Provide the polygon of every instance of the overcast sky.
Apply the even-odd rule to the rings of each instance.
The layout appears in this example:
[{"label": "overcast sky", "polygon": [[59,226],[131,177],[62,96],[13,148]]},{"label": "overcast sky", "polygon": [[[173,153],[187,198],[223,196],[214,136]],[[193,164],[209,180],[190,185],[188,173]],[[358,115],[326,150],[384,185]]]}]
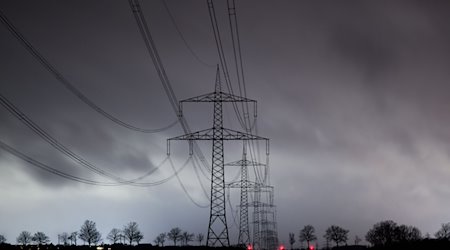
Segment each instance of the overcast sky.
[{"label": "overcast sky", "polygon": [[[349,230],[351,242],[357,234],[361,239],[372,225],[381,220],[391,219],[399,223],[417,226],[424,233],[434,234],[442,223],[450,221],[450,69],[450,3],[445,1],[236,1],[248,97],[258,100],[258,133],[271,139],[270,171],[278,214],[279,239],[287,245],[288,231],[296,234],[306,224],[314,225],[322,245],[324,230],[333,223]],[[176,118],[143,42],[127,1],[27,1],[7,0],[0,3],[0,9],[33,45],[76,87],[99,106],[122,120],[139,127],[156,128],[166,126]],[[137,221],[144,234],[144,242],[152,242],[156,235],[177,226],[187,231],[206,234],[210,209],[196,207],[187,197],[175,179],[158,186],[145,188],[132,186],[104,187],[81,184],[42,171],[4,151],[0,151],[0,231],[12,244],[21,230],[45,232],[57,243],[57,233],[77,231],[86,218],[95,221],[104,238],[113,227],[121,227],[131,221]],[[2,25],[0,29],[0,92],[37,124],[64,145],[98,167],[126,178],[138,177],[157,166],[166,156],[166,138],[184,134],[179,124],[161,133],[145,134],[120,127],[96,113],[59,83]],[[213,91],[216,67],[204,65],[192,55],[178,33],[161,1],[144,1],[142,6],[157,47],[176,96],[179,100]],[[107,181],[82,168],[53,148],[1,106],[0,111],[0,140],[35,159],[67,173],[93,180]],[[205,1],[184,1],[166,0],[167,4],[191,50],[207,65],[218,64],[218,58]],[[212,124],[212,106],[208,104],[188,104],[184,113],[193,130],[209,128]],[[179,175],[194,200],[203,205],[208,203],[192,166],[188,165]],[[232,62],[226,2],[217,0],[215,4],[227,57]],[[174,142],[172,157],[178,169],[188,157],[187,143]],[[239,142],[225,144],[226,161],[239,160]],[[165,164],[145,181],[158,181],[172,174],[171,165]],[[232,108],[225,106],[225,127],[240,129]],[[235,209],[227,214],[232,242],[236,242],[237,230],[231,215]],[[211,155],[210,143],[201,142],[208,163]],[[229,181],[237,174],[237,168],[226,168],[226,177]],[[232,195],[233,206],[238,205],[237,193],[235,189]],[[200,173],[201,182],[208,189],[208,180]]]}]

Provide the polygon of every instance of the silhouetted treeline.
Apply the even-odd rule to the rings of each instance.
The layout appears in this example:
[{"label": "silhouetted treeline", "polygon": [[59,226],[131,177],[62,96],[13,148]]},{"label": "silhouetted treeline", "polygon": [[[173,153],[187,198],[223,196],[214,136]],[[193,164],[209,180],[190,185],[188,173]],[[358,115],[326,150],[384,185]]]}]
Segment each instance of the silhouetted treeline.
[{"label": "silhouetted treeline", "polygon": [[80,245],[76,246],[74,245],[70,246],[56,245],[51,244],[38,246],[39,245],[29,245],[25,246],[17,245],[4,244],[0,244],[0,249],[5,250],[67,250],[98,250],[98,247],[103,247],[103,250],[109,250],[107,249],[116,250],[145,250],[149,249],[172,250],[181,250],[179,249],[192,250],[196,249],[203,250],[208,250],[212,249],[217,250],[225,249],[230,250],[241,250],[246,248],[236,247],[218,247],[196,246],[167,246],[163,247],[157,246],[150,244],[142,244],[133,246],[131,245],[118,244],[108,245],[94,246]]}]

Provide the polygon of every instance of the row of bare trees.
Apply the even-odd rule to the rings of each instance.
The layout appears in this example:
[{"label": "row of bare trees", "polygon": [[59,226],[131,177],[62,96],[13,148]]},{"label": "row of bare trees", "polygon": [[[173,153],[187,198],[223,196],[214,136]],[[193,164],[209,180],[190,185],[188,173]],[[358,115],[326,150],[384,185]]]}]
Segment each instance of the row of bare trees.
[{"label": "row of bare trees", "polygon": [[[82,225],[80,230],[75,232],[69,233],[65,232],[58,235],[58,244],[69,245],[77,245],[77,238],[82,240],[84,244],[88,244],[89,246],[99,244],[102,240],[101,233],[97,230],[95,221],[86,220]],[[122,230],[115,228],[111,230],[107,237],[113,244],[120,243],[127,243],[131,245],[134,243],[139,244],[144,237],[139,228],[137,222],[131,222],[124,226]],[[38,245],[45,245],[51,243],[49,238],[44,232],[37,232],[33,235],[27,231],[22,231],[16,239],[17,243],[23,245],[34,243]],[[0,244],[6,242],[6,238],[2,235],[0,235]]]},{"label": "row of bare trees", "polygon": [[[330,242],[335,242],[336,246],[342,243],[346,243],[348,239],[348,232],[350,231],[335,225],[331,225],[326,231],[324,237],[327,243],[327,249]],[[298,237],[300,242],[302,246],[305,241],[308,250],[311,246],[311,242],[316,241],[317,237],[315,233],[315,228],[311,225],[306,225],[300,231]],[[296,241],[294,233],[289,233],[289,242],[292,250],[293,249],[293,245]]]},{"label": "row of bare trees", "polygon": [[143,235],[140,230],[139,231],[138,224],[135,222],[131,222],[124,226],[122,230],[115,228],[112,229],[108,235],[107,238],[112,244],[123,243],[127,243],[130,245],[132,245],[134,241],[138,245],[143,238]]},{"label": "row of bare trees", "polygon": [[[365,236],[366,241],[373,246],[388,246],[399,243],[406,242],[415,242],[423,239],[421,231],[416,227],[408,225],[399,225],[391,220],[377,222],[367,233]],[[347,244],[349,230],[333,225],[326,229],[324,237],[326,241],[326,248],[329,248],[329,243],[334,242],[336,246]],[[310,249],[311,243],[317,240],[315,229],[312,225],[307,225],[299,231],[298,239],[301,244],[302,249],[305,241],[307,249]],[[450,241],[450,222],[441,225],[441,227],[434,235],[436,239]],[[292,250],[296,240],[294,233],[289,233],[289,243]],[[357,245],[363,240],[355,235],[354,244]],[[425,237],[426,239],[431,237],[428,233]]]},{"label": "row of bare trees", "polygon": [[193,241],[197,241],[199,245],[201,245],[204,239],[204,235],[200,233],[196,235],[192,233],[186,232],[188,231],[182,231],[180,228],[176,227],[172,228],[169,232],[165,233],[161,233],[155,238],[154,243],[159,246],[164,246],[164,245],[167,239],[168,240],[172,241],[174,246],[176,246],[178,241],[182,245],[189,245],[189,243]]}]

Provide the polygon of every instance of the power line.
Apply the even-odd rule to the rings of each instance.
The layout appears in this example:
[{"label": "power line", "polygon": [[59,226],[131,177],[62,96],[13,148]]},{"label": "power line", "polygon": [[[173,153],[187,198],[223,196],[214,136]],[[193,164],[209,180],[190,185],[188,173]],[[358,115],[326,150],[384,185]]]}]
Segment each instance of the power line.
[{"label": "power line", "polygon": [[[82,183],[91,185],[104,186],[118,186],[124,184],[113,182],[104,182],[96,181],[80,177],[63,172],[59,170],[34,159],[31,157],[23,153],[0,140],[0,148],[4,150],[26,162],[40,169],[63,178]],[[174,173],[167,177],[161,180],[155,182],[139,183],[136,184],[146,184],[138,186],[146,187],[159,185],[163,184],[167,182],[177,175],[185,168],[187,164],[185,164],[177,170],[173,166]],[[154,169],[156,170],[169,160],[169,155]],[[145,175],[140,178],[146,177]]]},{"label": "power line", "polygon": [[[145,45],[154,65],[164,89],[167,96],[174,112],[178,115],[180,115],[180,112],[178,104],[179,103],[168,78],[163,64],[161,60],[157,49],[152,37],[149,26],[145,18],[141,7],[138,0],[129,0],[129,4],[132,11],[143,40]],[[197,143],[193,142],[194,150],[196,154],[202,163],[204,169],[210,172],[210,167],[206,160]],[[179,121],[182,128],[185,133],[190,133],[191,130],[187,122],[184,117],[180,117]]]},{"label": "power line", "polygon": [[69,174],[63,172],[49,166],[38,161],[37,161],[30,157],[26,155],[11,147],[5,143],[1,141],[0,142],[0,148],[29,163],[43,170],[48,172],[59,176],[70,180],[91,185],[110,186],[115,186],[118,184],[116,183],[111,183],[99,182],[79,177]]},{"label": "power line", "polygon": [[[211,24],[213,29],[214,37],[218,53],[220,64],[221,67],[223,72],[226,85],[230,94],[234,95],[234,93],[230,78],[227,64],[222,44],[220,33],[216,16],[213,1],[211,0],[207,0],[208,8],[210,19]],[[235,111],[238,120],[242,128],[246,129],[246,127],[236,103],[233,103],[233,107]]]},{"label": "power line", "polygon": [[207,63],[198,56],[190,46],[185,38],[174,17],[170,10],[170,9],[165,0],[161,0],[170,18],[170,19],[174,26],[178,34],[186,47],[191,54],[198,62],[207,67],[214,67],[217,65]]},{"label": "power line", "polygon": [[[235,0],[227,0],[228,13],[228,17],[230,29],[234,58],[236,68],[236,72],[240,94],[247,98],[247,90],[246,83],[244,75],[244,71],[242,55],[241,45],[240,41],[239,28],[237,17],[237,13],[235,5]],[[256,114],[254,117],[253,125],[250,120],[248,103],[243,103],[242,107],[244,114],[244,122],[248,133],[253,133],[254,129],[257,136],[258,133],[257,126]],[[250,157],[256,162],[255,158],[258,157],[257,163],[261,161],[260,156],[259,145],[259,141],[254,142],[252,141],[249,145],[249,149]],[[253,166],[255,171],[256,176],[258,180],[261,180],[261,174],[259,170],[256,166]],[[264,183],[268,174],[264,173]],[[255,147],[254,143],[256,143],[256,154],[255,151]]]},{"label": "power line", "polygon": [[[206,208],[210,206],[208,205],[202,205],[194,200],[185,187],[177,173],[175,175],[181,187],[185,194],[189,199],[192,203],[201,208]],[[171,159],[172,158],[169,158],[169,162],[171,166],[175,173],[175,171],[176,171],[173,163]],[[185,162],[183,166],[187,165],[189,161],[192,161],[192,156],[190,156],[186,162]]]},{"label": "power line", "polygon": [[19,41],[38,62],[49,72],[55,77],[57,81],[83,102],[98,113],[102,115],[113,122],[119,125],[128,129],[140,132],[147,133],[155,133],[164,131],[174,126],[179,122],[178,119],[172,122],[168,125],[161,128],[153,129],[149,129],[137,127],[127,123],[107,112],[96,104],[79,90],[62,75],[30,42],[25,38],[6,16],[0,9],[0,19],[1,21],[15,38]]},{"label": "power line", "polygon": [[108,178],[115,181],[120,185],[147,186],[151,186],[156,184],[149,182],[151,183],[146,182],[142,183],[137,181],[141,180],[151,174],[158,169],[153,169],[144,175],[134,179],[126,180],[120,177],[102,169],[97,167],[77,154],[72,151],[62,144],[56,139],[49,134],[39,126],[5,97],[0,93],[0,104],[35,133],[43,139],[53,147],[71,159],[78,164],[97,174]]}]

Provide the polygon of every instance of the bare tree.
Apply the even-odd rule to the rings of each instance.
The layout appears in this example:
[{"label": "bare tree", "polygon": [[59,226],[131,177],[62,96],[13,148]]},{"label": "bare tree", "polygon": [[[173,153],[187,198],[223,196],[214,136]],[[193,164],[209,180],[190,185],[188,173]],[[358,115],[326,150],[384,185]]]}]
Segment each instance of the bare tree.
[{"label": "bare tree", "polygon": [[133,242],[136,242],[138,244],[143,239],[143,235],[140,230],[139,231],[138,224],[135,222],[130,222],[124,227],[123,232],[123,233],[125,237],[129,242],[129,243],[131,246]]},{"label": "bare tree", "polygon": [[0,234],[0,244],[2,244],[6,243],[6,239],[5,236]]},{"label": "bare tree", "polygon": [[435,233],[435,237],[439,239],[450,239],[450,222],[448,223],[446,223],[442,224],[440,229]]},{"label": "bare tree", "polygon": [[50,242],[49,237],[42,232],[37,232],[33,235],[32,239],[36,244],[40,245],[44,245]]},{"label": "bare tree", "polygon": [[293,244],[294,244],[296,240],[295,239],[295,234],[290,232],[289,235],[289,241],[291,250],[293,249]]},{"label": "bare tree", "polygon": [[311,225],[306,225],[301,231],[300,229],[299,238],[301,242],[306,241],[307,243],[307,248],[311,247],[310,246],[310,242],[316,240],[317,238],[315,235],[315,230],[313,226]]},{"label": "bare tree", "polygon": [[19,235],[16,240],[17,242],[18,243],[23,245],[27,245],[27,244],[31,243],[32,239],[32,236],[30,232],[26,231],[22,231]]},{"label": "bare tree", "polygon": [[166,233],[160,233],[155,239],[154,241],[156,245],[157,243],[158,247],[160,244],[163,248],[164,246],[164,244],[167,236]]},{"label": "bare tree", "polygon": [[199,233],[196,237],[197,242],[198,240],[199,245],[202,245],[202,241],[204,240],[204,235],[201,233]]},{"label": "bare tree", "polygon": [[96,244],[101,241],[101,235],[98,231],[96,227],[96,223],[92,221],[88,220],[86,220],[81,227],[78,237],[85,242],[87,242],[89,246],[92,244]]},{"label": "bare tree", "polygon": [[191,233],[189,233],[186,231],[182,233],[180,239],[181,237],[182,242],[183,240],[184,245],[188,245],[189,243],[190,242],[194,240],[194,237],[195,235]]},{"label": "bare tree", "polygon": [[390,220],[386,220],[388,221],[382,221],[377,223],[373,225],[372,229],[369,230],[366,235],[366,240],[375,246],[383,246],[392,244],[395,240],[395,236],[397,225],[394,221]]},{"label": "bare tree", "polygon": [[333,241],[335,242],[337,247],[338,247],[340,242],[344,243],[347,242],[348,238],[348,233],[349,231],[338,226],[332,225],[327,229],[324,237],[328,240]]},{"label": "bare tree", "polygon": [[71,245],[76,245],[77,243],[77,238],[78,232],[73,232],[69,235],[68,239],[70,240]]},{"label": "bare tree", "polygon": [[70,243],[69,242],[70,238],[69,240],[70,235],[66,232],[64,232],[60,234],[60,239],[63,245],[66,246]]},{"label": "bare tree", "polygon": [[107,238],[112,244],[115,244],[119,241],[121,233],[121,230],[116,228],[113,228],[108,235]]},{"label": "bare tree", "polygon": [[397,227],[395,231],[395,241],[398,242],[403,242],[408,241],[406,242],[418,241],[422,239],[422,235],[420,230],[413,226],[401,225]]},{"label": "bare tree", "polygon": [[181,233],[181,229],[177,227],[176,228],[172,228],[168,233],[167,235],[169,239],[173,241],[175,246],[176,246],[176,242],[180,239]]}]

